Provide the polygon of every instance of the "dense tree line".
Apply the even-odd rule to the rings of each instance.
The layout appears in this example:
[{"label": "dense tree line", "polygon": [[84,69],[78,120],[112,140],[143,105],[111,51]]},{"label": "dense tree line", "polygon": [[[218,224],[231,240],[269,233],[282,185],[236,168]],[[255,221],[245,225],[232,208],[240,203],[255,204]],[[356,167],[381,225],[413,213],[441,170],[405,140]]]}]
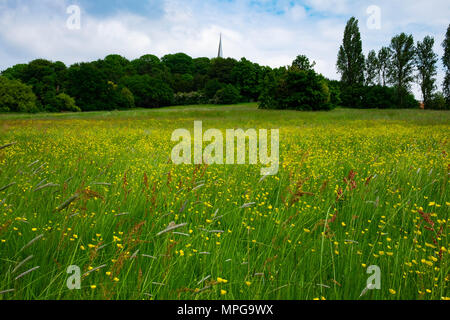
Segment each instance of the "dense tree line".
[{"label": "dense tree line", "polygon": [[429,36],[415,46],[413,36],[403,33],[393,38],[389,46],[381,48],[379,52],[371,50],[366,59],[362,52],[362,42],[357,20],[351,17],[345,29],[343,43],[338,52],[337,68],[341,76],[341,81],[329,80],[314,71],[315,64],[303,55],[299,55],[290,66],[272,69],[252,62],[244,58],[239,61],[231,58],[193,58],[183,53],[169,54],[161,58],[149,54],[131,61],[119,55],[110,55],[100,60],[67,66],[63,63],[39,59],[26,64],[18,64],[2,72],[0,78],[0,112],[45,112],[110,110],[136,108],[155,108],[172,105],[203,104],[229,104],[258,101],[260,108],[271,109],[315,110],[329,110],[338,106],[365,108],[413,108],[419,105],[410,91],[411,85],[415,80],[420,84],[426,108],[444,109],[450,106],[450,25],[443,45],[445,53],[443,59],[446,72],[443,92],[436,92],[437,56],[433,51],[434,39]]},{"label": "dense tree line", "polygon": [[332,83],[321,75],[316,73],[313,69],[315,62],[311,63],[306,56],[300,55],[294,61],[291,66],[280,68],[271,72],[264,82],[264,88],[260,100],[260,108],[265,109],[281,109],[311,111],[331,110],[340,104],[339,94],[332,94]]},{"label": "dense tree line", "polygon": [[429,35],[415,45],[413,36],[402,33],[392,38],[390,45],[380,49],[378,53],[374,50],[370,51],[366,59],[362,51],[362,42],[357,20],[353,17],[348,21],[344,34],[343,43],[339,50],[337,62],[337,69],[341,76],[341,98],[343,106],[361,108],[416,108],[418,103],[411,92],[411,86],[415,81],[420,86],[425,109],[450,109],[450,78],[449,74],[450,64],[450,25],[447,31],[446,39],[443,44],[445,52],[443,60],[446,71],[446,76],[442,92],[437,91],[436,81],[438,57],[433,50],[435,41]]},{"label": "dense tree line", "polygon": [[203,104],[207,103],[224,104],[257,101],[261,93],[265,77],[272,69],[251,62],[244,58],[239,61],[229,58],[225,59],[193,58],[183,53],[165,55],[160,59],[153,55],[145,55],[135,60],[130,61],[120,55],[109,55],[105,59],[87,63],[78,63],[68,67],[61,62],[53,62],[41,59],[35,60],[27,64],[16,65],[2,72],[1,77],[2,92],[12,87],[16,88],[15,94],[24,93],[14,106],[9,103],[0,103],[0,111],[26,111],[30,112],[45,111],[49,112],[66,111],[84,111],[126,109],[135,107],[144,108],[155,108],[177,104]]}]

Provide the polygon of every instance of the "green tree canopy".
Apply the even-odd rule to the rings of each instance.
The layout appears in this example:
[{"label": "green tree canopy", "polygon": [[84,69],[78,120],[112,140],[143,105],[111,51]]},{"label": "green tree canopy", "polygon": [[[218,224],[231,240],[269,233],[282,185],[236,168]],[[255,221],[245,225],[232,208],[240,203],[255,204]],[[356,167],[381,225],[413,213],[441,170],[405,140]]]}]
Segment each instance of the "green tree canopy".
[{"label": "green tree canopy", "polygon": [[229,84],[225,85],[222,89],[218,90],[215,96],[214,97],[213,102],[216,104],[235,104],[239,102],[241,98],[238,88],[237,90],[233,85]]},{"label": "green tree canopy", "polygon": [[170,54],[166,55],[162,58],[162,63],[164,63],[168,68],[172,74],[192,74],[194,69],[194,64],[193,59],[189,56],[183,53],[178,53],[174,54]]},{"label": "green tree canopy", "polygon": [[364,83],[364,67],[365,59],[362,50],[362,44],[361,37],[358,25],[358,21],[356,18],[352,17],[347,23],[344,34],[343,43],[340,47],[338,55],[337,66],[337,70],[341,75],[341,79],[344,84],[350,86],[360,85]]},{"label": "green tree canopy", "polygon": [[390,83],[397,87],[398,99],[401,107],[405,107],[406,96],[409,91],[411,83],[414,79],[414,61],[415,53],[414,40],[412,35],[407,35],[402,33],[394,37],[391,41],[390,49],[391,53],[391,61],[389,65],[389,79]]},{"label": "green tree canopy", "polygon": [[243,57],[235,66],[232,70],[232,81],[236,86],[240,93],[246,101],[256,101],[258,98],[260,93],[259,82],[259,75],[261,69],[259,65],[248,60]]},{"label": "green tree canopy", "polygon": [[293,60],[292,66],[297,68],[300,70],[313,70],[316,64],[314,61],[311,63],[308,57],[304,55],[298,55],[294,61]]},{"label": "green tree canopy", "polygon": [[326,79],[316,73],[312,70],[300,70],[294,66],[287,69],[282,69],[273,72],[271,76],[266,77],[267,85],[261,97],[259,107],[263,109],[284,109],[304,111],[330,110],[334,107],[331,103],[331,94]]},{"label": "green tree canopy", "polygon": [[386,86],[388,81],[388,75],[390,64],[391,56],[391,52],[389,48],[387,47],[382,47],[378,53],[377,60],[378,60],[379,74],[379,84],[383,86]]},{"label": "green tree canopy", "polygon": [[379,74],[380,76],[379,69],[380,69],[379,65],[379,61],[376,52],[373,50],[371,50],[368,55],[366,62],[366,69],[365,67],[366,74],[365,78],[366,82],[366,86],[367,85],[371,86],[376,84],[379,83]]},{"label": "green tree canopy", "polygon": [[211,60],[211,66],[210,64],[209,74],[208,74],[211,79],[216,79],[220,82],[226,84],[233,84],[233,79],[232,72],[237,63],[236,59],[229,58],[225,59],[221,58],[216,58]]},{"label": "green tree canopy", "polygon": [[433,93],[436,88],[435,82],[436,84],[437,67],[438,57],[433,50],[434,42],[434,38],[426,36],[422,42],[417,43],[415,62],[419,73],[418,76],[418,81],[421,88],[424,104],[427,109],[429,107],[433,96]]},{"label": "green tree canopy", "polygon": [[71,66],[68,71],[66,88],[69,95],[76,98],[77,104],[83,111],[106,110],[111,110],[115,109],[115,105],[111,102],[114,88],[108,81],[107,75],[97,67],[95,63],[79,63]]},{"label": "green tree canopy", "polygon": [[130,62],[131,68],[132,66],[133,71],[139,75],[149,75],[155,77],[159,76],[163,73],[164,67],[162,63],[158,57],[154,55],[149,54],[141,56],[139,59],[136,59]]},{"label": "green tree canopy", "polygon": [[24,84],[18,80],[12,80],[2,76],[0,76],[0,112],[26,112],[28,113],[37,112],[38,108],[36,106],[36,97],[33,92],[31,87]]},{"label": "green tree canopy", "polygon": [[134,97],[136,107],[143,108],[156,108],[170,105],[173,101],[174,93],[172,89],[165,82],[161,80],[156,78],[152,78],[148,75],[135,75],[133,76],[129,76],[122,79],[121,83],[129,89],[132,93]]},{"label": "green tree canopy", "polygon": [[447,101],[447,103],[450,107],[450,23],[447,29],[446,35],[442,45],[444,49],[444,54],[442,58],[442,61],[444,65],[445,71],[445,77],[443,85],[443,93]]}]

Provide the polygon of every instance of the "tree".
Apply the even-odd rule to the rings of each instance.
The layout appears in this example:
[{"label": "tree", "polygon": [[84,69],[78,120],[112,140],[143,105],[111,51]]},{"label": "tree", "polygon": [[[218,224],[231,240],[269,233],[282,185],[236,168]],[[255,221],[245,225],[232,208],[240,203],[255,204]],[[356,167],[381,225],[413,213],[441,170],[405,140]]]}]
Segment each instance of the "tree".
[{"label": "tree", "polygon": [[235,104],[239,102],[241,98],[239,91],[233,85],[229,84],[217,91],[216,95],[214,96],[213,101],[216,104]]},{"label": "tree", "polygon": [[122,86],[118,86],[117,99],[117,103],[116,101],[117,106],[121,109],[130,109],[135,107],[135,101],[133,93],[126,87]]},{"label": "tree", "polygon": [[172,74],[191,74],[193,73],[194,65],[193,59],[189,56],[183,53],[178,53],[176,54],[169,54],[165,56],[162,58],[162,62],[167,66]]},{"label": "tree", "polygon": [[330,102],[333,107],[334,108],[338,107],[342,105],[341,92],[341,82],[337,80],[328,80],[327,78],[327,83],[330,93]]},{"label": "tree", "polygon": [[55,106],[56,102],[56,95],[61,92],[66,76],[67,69],[63,62],[53,62],[43,59],[36,59],[25,65],[19,65],[4,71],[4,75],[9,78],[19,80],[23,83],[31,86],[37,99],[37,105],[38,109],[42,109],[48,111],[57,111]]},{"label": "tree", "polygon": [[292,64],[293,67],[297,67],[300,70],[313,70],[316,64],[314,61],[311,63],[308,57],[304,55],[298,55]]},{"label": "tree", "polygon": [[81,112],[81,110],[77,105],[76,107],[75,99],[64,93],[63,93],[56,95],[56,107],[58,111],[80,112]]},{"label": "tree", "polygon": [[36,105],[36,97],[33,92],[31,87],[24,84],[18,80],[12,80],[2,76],[0,78],[0,112],[27,112],[31,113],[39,111]]},{"label": "tree", "polygon": [[427,107],[428,109],[439,110],[448,110],[450,109],[450,105],[447,102],[442,92],[437,92],[432,95],[429,105]]},{"label": "tree", "polygon": [[232,71],[238,62],[234,59],[230,58],[225,59],[221,58],[216,58],[211,60],[209,72],[208,76],[212,79],[216,78],[220,82],[226,84],[233,84]]},{"label": "tree", "polygon": [[201,57],[193,60],[194,66],[194,72],[195,74],[206,75],[208,74],[210,66],[210,59],[205,57]]},{"label": "tree", "polygon": [[260,89],[258,85],[259,79],[260,66],[244,58],[242,58],[236,65],[233,69],[232,72],[233,83],[235,84],[240,93],[246,101],[256,101],[260,94]]},{"label": "tree", "polygon": [[141,56],[139,59],[134,60],[130,63],[135,72],[136,73],[140,75],[145,75],[146,74],[151,76],[155,76],[161,73],[163,68],[163,66],[159,58],[153,55],[148,54],[148,55]]},{"label": "tree", "polygon": [[287,69],[281,69],[273,71],[271,75],[266,77],[267,83],[266,88],[261,96],[259,108],[264,109],[283,109],[305,111],[329,110],[334,107],[331,103],[331,94],[326,79],[316,73],[312,70],[300,70],[294,66]]},{"label": "tree", "polygon": [[373,50],[369,52],[368,57],[366,63],[366,85],[372,86],[379,82],[379,78],[380,74],[379,72],[380,66],[379,68],[379,63],[376,52]]},{"label": "tree", "polygon": [[12,80],[16,79],[19,80],[24,78],[25,70],[27,69],[28,65],[26,64],[18,64],[5,70],[1,73],[1,75],[7,78]]},{"label": "tree", "polygon": [[358,21],[356,18],[352,17],[348,22],[345,29],[343,43],[339,50],[337,64],[337,69],[342,77],[341,79],[344,84],[348,86],[362,85],[364,82],[364,61],[365,59],[362,50],[362,44],[361,37],[358,25]]},{"label": "tree", "polygon": [[174,94],[171,88],[163,81],[161,79],[153,78],[147,75],[139,76],[141,75],[136,75],[123,78],[121,84],[127,87],[132,93],[134,97],[136,107],[143,108],[156,108],[170,105],[172,103]]},{"label": "tree", "polygon": [[106,56],[104,60],[98,60],[95,64],[98,69],[104,73],[107,78],[107,80],[116,83],[118,83],[120,79],[126,75],[127,70],[130,63],[127,59],[119,55],[114,54]]},{"label": "tree", "polygon": [[224,84],[220,82],[216,79],[211,79],[206,82],[204,90],[206,98],[209,99],[211,99],[216,95],[217,91],[218,91],[224,87]]},{"label": "tree", "polygon": [[400,107],[406,107],[406,98],[409,91],[411,82],[414,80],[414,59],[415,55],[414,40],[412,35],[407,35],[402,33],[394,37],[391,41],[390,47],[391,55],[391,61],[389,65],[389,82],[396,87],[399,101]]},{"label": "tree", "polygon": [[210,60],[209,58],[201,57],[203,58],[198,58],[194,59],[194,77],[193,84],[194,90],[198,91],[204,88],[206,83],[208,80],[208,75],[210,67]]},{"label": "tree", "polygon": [[444,49],[444,55],[442,59],[445,69],[446,72],[443,87],[443,93],[446,99],[448,105],[450,106],[450,26],[449,24],[447,31],[445,39],[442,45]]},{"label": "tree", "polygon": [[378,61],[379,75],[379,84],[383,86],[386,86],[388,79],[388,73],[391,57],[391,53],[390,49],[386,47],[382,47],[378,53],[378,58],[377,56]]},{"label": "tree", "polygon": [[376,85],[368,87],[363,87],[361,91],[362,99],[362,106],[367,109],[369,108],[386,109],[394,108],[396,107],[395,89],[388,87]]},{"label": "tree", "polygon": [[433,92],[436,88],[436,82],[437,68],[438,56],[434,53],[433,49],[434,43],[434,38],[428,36],[424,38],[423,42],[419,42],[417,43],[415,60],[416,66],[419,72],[418,78],[422,93],[425,108],[429,107],[433,96]]},{"label": "tree", "polygon": [[114,88],[111,82],[109,84],[107,75],[96,67],[95,63],[83,63],[72,65],[69,69],[67,75],[66,91],[70,96],[75,98],[77,104],[83,111],[106,110],[112,110],[116,109],[114,102]]},{"label": "tree", "polygon": [[182,93],[192,92],[194,89],[194,77],[190,74],[173,74],[172,77],[171,86],[174,92],[184,92]]}]

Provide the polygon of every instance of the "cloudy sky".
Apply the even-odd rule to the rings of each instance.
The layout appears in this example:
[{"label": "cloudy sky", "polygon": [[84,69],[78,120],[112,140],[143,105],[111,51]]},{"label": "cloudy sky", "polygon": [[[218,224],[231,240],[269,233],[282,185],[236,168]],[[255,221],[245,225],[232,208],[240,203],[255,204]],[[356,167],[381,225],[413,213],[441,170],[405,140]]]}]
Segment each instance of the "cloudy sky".
[{"label": "cloudy sky", "polygon": [[[450,21],[450,0],[371,0],[367,1],[329,0],[127,0],[0,0],[0,71],[17,63],[25,63],[37,58],[62,61],[69,65],[75,62],[96,60],[114,52],[132,60],[148,53],[162,56],[168,53],[184,52],[194,57],[214,57],[217,53],[219,34],[223,34],[224,55],[238,59],[245,57],[258,63],[275,67],[290,64],[297,54],[305,54],[317,62],[316,70],[331,78],[338,78],[335,67],[338,48],[341,43],[346,22],[352,15],[359,19],[364,52],[388,45],[392,36],[402,32],[413,34],[416,42],[428,34],[436,39],[435,50],[441,57],[443,52],[441,44]],[[74,5],[80,9],[80,25],[77,29],[76,11],[67,10]],[[442,65],[440,63],[439,86],[443,78]]]}]

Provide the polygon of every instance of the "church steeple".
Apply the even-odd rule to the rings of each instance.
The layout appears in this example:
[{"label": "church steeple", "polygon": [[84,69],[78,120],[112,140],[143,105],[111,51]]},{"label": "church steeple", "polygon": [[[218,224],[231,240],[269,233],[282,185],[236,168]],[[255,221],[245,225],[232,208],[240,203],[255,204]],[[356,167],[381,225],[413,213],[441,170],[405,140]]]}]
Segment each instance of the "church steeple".
[{"label": "church steeple", "polygon": [[223,58],[223,54],[222,43],[222,35],[220,34],[219,50],[218,51],[218,58]]}]

